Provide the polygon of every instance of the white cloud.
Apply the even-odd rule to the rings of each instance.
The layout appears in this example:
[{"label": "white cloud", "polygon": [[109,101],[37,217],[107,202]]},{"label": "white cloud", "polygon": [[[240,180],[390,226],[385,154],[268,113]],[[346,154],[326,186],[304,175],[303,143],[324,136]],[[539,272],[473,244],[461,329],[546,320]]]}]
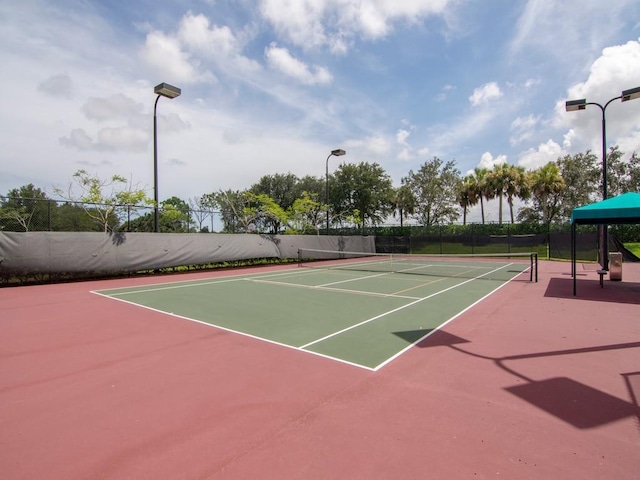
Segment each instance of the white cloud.
[{"label": "white cloud", "polygon": [[523,56],[527,53],[536,52],[546,57],[555,56],[566,64],[572,59],[586,56],[587,58],[597,53],[599,45],[605,45],[611,42],[626,23],[626,17],[637,4],[637,0],[617,0],[613,2],[586,2],[582,0],[550,0],[544,1],[528,0],[516,24],[515,35],[510,45],[510,51],[513,56]]},{"label": "white cloud", "polygon": [[50,77],[38,85],[38,90],[47,94],[54,96],[59,96],[69,98],[71,98],[73,94],[73,82],[69,76],[65,74],[55,75]]},{"label": "white cloud", "polygon": [[413,158],[413,156],[409,150],[408,148],[403,148],[396,158],[401,161],[407,161]]},{"label": "white cloud", "polygon": [[518,165],[523,167],[528,170],[536,169],[547,164],[548,162],[555,161],[560,157],[566,155],[566,151],[563,150],[562,147],[552,140],[548,140],[546,143],[540,144],[536,149],[532,148],[526,151],[519,156]]},{"label": "white cloud", "polygon": [[[625,103],[615,99],[608,105],[609,100],[620,95],[623,90],[640,86],[640,41],[630,41],[622,45],[613,46],[603,49],[602,55],[592,63],[587,80],[569,87],[566,99],[577,99],[586,98],[588,102],[595,102],[606,108],[607,142],[609,146],[624,142],[626,146],[625,154],[630,154],[634,151],[640,151],[640,145],[635,134],[638,127],[638,100]],[[570,136],[565,138],[565,145],[576,150],[587,150],[600,151],[602,142],[602,112],[596,105],[589,106],[583,111],[565,112],[565,99],[557,101],[553,123],[556,128],[570,130]]]},{"label": "white cloud", "polygon": [[122,127],[110,127],[99,130],[97,137],[96,149],[102,150],[125,151],[134,152],[142,152],[146,151],[149,139],[149,135],[146,131],[124,126]]},{"label": "white cloud", "polygon": [[403,129],[398,130],[398,131],[396,135],[396,139],[397,143],[404,146],[408,146],[407,140],[410,135],[410,131]]},{"label": "white cloud", "polygon": [[71,131],[69,137],[61,137],[59,140],[60,144],[70,148],[75,148],[81,150],[89,150],[95,147],[92,138],[88,136],[86,132],[82,129],[78,128]]},{"label": "white cloud", "polygon": [[460,117],[454,119],[451,123],[444,125],[438,125],[430,129],[430,137],[428,141],[428,147],[434,154],[439,155],[441,151],[445,151],[454,148],[467,140],[476,136],[490,126],[495,116],[495,112],[485,109],[474,109],[472,112]]},{"label": "white cloud", "polygon": [[176,36],[184,46],[191,50],[206,54],[227,57],[236,54],[242,49],[235,36],[228,26],[211,26],[208,18],[202,14],[194,15],[189,11],[181,20]]},{"label": "white cloud", "polygon": [[354,139],[346,141],[344,144],[346,149],[353,149],[360,150],[378,156],[388,155],[391,151],[391,143],[386,137],[380,135],[376,136],[369,136],[362,139]]},{"label": "white cloud", "polygon": [[310,67],[304,63],[292,56],[286,48],[278,47],[276,43],[272,42],[270,46],[265,49],[265,57],[267,62],[271,68],[282,73],[287,76],[293,78],[302,83],[307,85],[326,84],[331,83],[333,78],[329,71],[323,67],[315,66]]},{"label": "white cloud", "polygon": [[298,46],[305,48],[317,48],[327,46],[334,53],[342,54],[346,53],[354,38],[359,38],[375,40],[389,35],[395,22],[404,21],[410,23],[419,23],[425,18],[431,15],[444,15],[451,0],[416,0],[408,1],[386,0],[370,0],[362,2],[356,2],[341,0],[261,0],[259,9],[263,18],[272,24],[281,37]]},{"label": "white cloud", "polygon": [[192,84],[201,81],[210,81],[215,78],[211,72],[199,72],[197,62],[193,62],[190,55],[182,49],[178,39],[158,31],[153,31],[147,35],[145,44],[141,53],[141,56],[146,63],[171,83],[182,85],[187,84]]},{"label": "white cloud", "polygon": [[486,169],[491,170],[493,169],[495,165],[499,165],[507,163],[507,155],[498,155],[495,159],[490,152],[486,152],[482,154],[479,164],[478,162],[478,168],[482,168]]},{"label": "white cloud", "polygon": [[110,120],[128,118],[133,115],[140,115],[145,107],[140,103],[131,98],[120,93],[108,98],[100,98],[92,97],[88,99],[82,108],[86,118],[100,122]]},{"label": "white cloud", "polygon": [[473,93],[469,98],[469,100],[473,107],[489,103],[491,101],[501,97],[503,94],[500,89],[496,82],[491,82],[475,89]]},{"label": "white cloud", "polygon": [[575,133],[574,129],[570,129],[563,137],[564,138],[563,142],[563,146],[565,149],[569,149],[571,147],[573,139],[575,138]]},{"label": "white cloud", "polygon": [[447,84],[442,88],[440,92],[436,97],[436,101],[440,102],[445,101],[448,97],[449,93],[456,89],[456,87],[452,85]]},{"label": "white cloud", "polygon": [[[188,11],[181,20],[178,31],[175,35],[184,50],[188,51],[191,57],[200,59],[198,64],[207,63],[213,60],[218,69],[234,76],[243,75],[259,72],[261,68],[259,63],[245,56],[243,51],[247,43],[253,38],[254,33],[250,27],[235,32],[228,26],[222,26],[212,25],[207,17],[201,14],[195,15]],[[205,77],[207,81],[213,74],[208,73]]]},{"label": "white cloud", "polygon": [[529,115],[525,117],[517,117],[511,124],[511,129],[512,133],[510,140],[511,145],[519,144],[532,138],[536,127],[540,121],[541,116]]}]

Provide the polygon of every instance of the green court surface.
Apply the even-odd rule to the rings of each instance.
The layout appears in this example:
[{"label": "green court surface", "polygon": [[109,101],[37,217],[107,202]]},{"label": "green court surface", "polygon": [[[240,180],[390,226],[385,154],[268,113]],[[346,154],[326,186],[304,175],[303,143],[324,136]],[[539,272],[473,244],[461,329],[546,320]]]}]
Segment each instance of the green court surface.
[{"label": "green court surface", "polygon": [[440,327],[511,280],[529,281],[528,264],[506,262],[499,264],[484,265],[475,275],[469,275],[470,268],[465,269],[465,277],[457,276],[446,277],[388,272],[376,272],[324,269],[290,268],[277,272],[226,277],[99,291],[94,293],[189,320],[200,322],[265,341],[323,356],[367,369],[377,370]]}]

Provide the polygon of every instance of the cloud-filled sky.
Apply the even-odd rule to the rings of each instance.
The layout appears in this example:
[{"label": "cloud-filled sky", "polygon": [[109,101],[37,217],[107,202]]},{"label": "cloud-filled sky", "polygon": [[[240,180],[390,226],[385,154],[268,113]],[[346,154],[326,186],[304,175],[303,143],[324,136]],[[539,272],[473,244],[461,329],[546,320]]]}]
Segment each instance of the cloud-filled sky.
[{"label": "cloud-filled sky", "polygon": [[[562,155],[601,149],[601,113],[595,106],[571,114],[564,111],[564,100],[582,98],[603,104],[624,90],[640,86],[640,3],[636,0],[492,0],[103,0],[28,0],[0,3],[0,62],[3,66],[3,92],[0,113],[0,195],[30,182],[47,191],[67,186],[73,173],[81,168],[104,178],[122,174],[153,195],[153,135],[154,85],[165,82],[182,88],[182,95],[174,100],[160,98],[158,112],[159,200],[175,195],[185,200],[222,189],[245,189],[267,174],[286,173],[323,177],[328,153],[342,147],[348,155],[329,160],[331,170],[342,162],[378,162],[399,186],[402,178],[435,156],[445,161],[454,160],[463,175],[476,167],[505,162],[535,168]],[[614,102],[607,109],[608,145],[618,144],[625,153],[640,152],[640,102]]]}]

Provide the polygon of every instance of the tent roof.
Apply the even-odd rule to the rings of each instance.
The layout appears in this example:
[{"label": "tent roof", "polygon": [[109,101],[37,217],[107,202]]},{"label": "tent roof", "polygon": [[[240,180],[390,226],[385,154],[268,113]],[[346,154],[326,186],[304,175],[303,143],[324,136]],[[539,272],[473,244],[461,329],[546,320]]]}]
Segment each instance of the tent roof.
[{"label": "tent roof", "polygon": [[640,193],[629,192],[622,195],[574,209],[571,216],[571,223],[594,224],[611,224],[634,223],[640,223]]}]

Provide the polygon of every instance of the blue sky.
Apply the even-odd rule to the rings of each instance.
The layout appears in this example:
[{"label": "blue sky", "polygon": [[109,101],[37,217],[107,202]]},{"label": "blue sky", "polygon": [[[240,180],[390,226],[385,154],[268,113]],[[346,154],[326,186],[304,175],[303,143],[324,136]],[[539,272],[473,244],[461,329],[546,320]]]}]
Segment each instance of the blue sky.
[{"label": "blue sky", "polygon": [[[175,100],[161,99],[158,108],[159,199],[176,196],[185,200],[222,189],[245,189],[268,173],[324,176],[326,157],[333,148],[344,148],[348,155],[330,159],[331,170],[342,162],[378,162],[399,186],[402,178],[435,156],[445,161],[454,160],[461,173],[503,162],[535,168],[564,155],[601,148],[601,115],[597,107],[566,114],[564,100],[582,98],[603,104],[626,89],[640,86],[640,3],[635,0],[531,0],[222,0],[54,1],[0,2],[0,60],[3,66],[4,93],[0,113],[0,194],[30,182],[49,192],[68,186],[72,173],[81,168],[104,178],[119,173],[153,195],[153,86],[164,81],[182,88],[182,95]],[[612,104],[607,110],[607,139],[628,154],[640,150],[640,101]]]}]

